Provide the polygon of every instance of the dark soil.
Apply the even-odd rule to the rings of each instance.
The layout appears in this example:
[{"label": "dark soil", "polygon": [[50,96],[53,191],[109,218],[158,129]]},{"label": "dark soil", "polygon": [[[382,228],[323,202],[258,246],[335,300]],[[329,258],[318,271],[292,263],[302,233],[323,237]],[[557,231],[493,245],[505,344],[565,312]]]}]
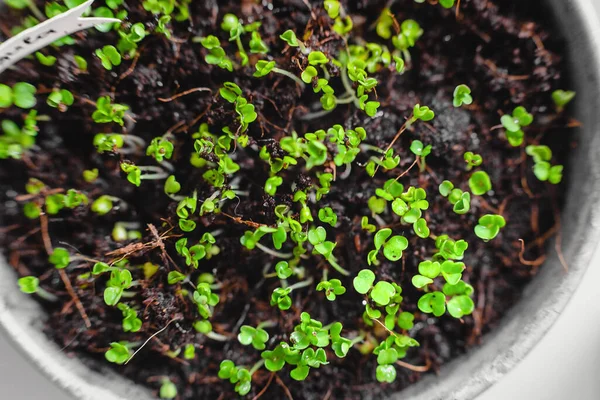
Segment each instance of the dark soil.
[{"label": "dark soil", "polygon": [[[300,94],[292,80],[274,74],[262,79],[251,78],[252,66],[229,72],[205,64],[205,50],[190,37],[217,34],[225,45],[227,37],[218,27],[223,15],[230,11],[246,21],[262,21],[261,32],[277,65],[299,76],[307,61],[301,53],[285,47],[278,34],[292,28],[314,48],[334,55],[344,42],[330,30],[331,22],[317,1],[312,1],[315,20],[302,0],[228,1],[206,0],[191,3],[192,21],[173,24],[174,40],[155,34],[142,41],[139,60],[126,60],[111,73],[102,68],[92,51],[117,41],[116,33],[101,34],[93,30],[75,35],[76,45],[46,51],[59,59],[50,69],[28,59],[2,75],[2,83],[32,82],[41,94],[55,87],[69,88],[78,98],[65,114],[45,105],[45,95],[38,95],[38,111],[52,119],[42,123],[36,146],[21,160],[0,160],[0,245],[18,274],[39,276],[42,287],[60,297],[57,303],[42,302],[48,313],[46,333],[72,356],[83,358],[92,369],[106,363],[103,356],[111,341],[142,342],[177,317],[126,366],[111,366],[126,377],[157,390],[160,376],[167,376],[178,386],[180,399],[222,399],[235,397],[231,383],[217,379],[218,364],[225,358],[250,366],[261,357],[258,352],[235,341],[239,324],[257,325],[260,321],[277,320],[278,328],[269,329],[271,347],[288,338],[302,311],[326,323],[341,321],[349,338],[361,328],[382,340],[387,332],[363,326],[361,298],[352,288],[352,281],[330,270],[330,277],[341,278],[349,292],[330,303],[313,286],[293,291],[293,307],[285,313],[269,305],[270,294],[279,284],[278,279],[262,279],[262,269],[273,258],[258,250],[249,252],[238,241],[249,228],[242,221],[273,224],[275,204],[292,204],[292,183],[301,186],[316,182],[314,171],[304,175],[300,166],[284,172],[284,184],[273,199],[261,188],[269,175],[268,167],[250,147],[235,149],[234,160],[240,164],[240,189],[250,192],[240,203],[229,201],[222,211],[238,218],[237,222],[222,215],[195,217],[199,227],[187,237],[197,240],[204,231],[223,230],[216,240],[222,254],[201,263],[197,272],[213,272],[221,284],[220,301],[212,321],[215,331],[233,338],[224,345],[195,332],[191,325],[199,316],[190,299],[177,294],[180,285],[167,285],[167,273],[172,269],[155,246],[128,256],[132,266],[152,262],[161,266],[159,272],[147,282],[139,268],[130,269],[143,284],[135,297],[125,301],[137,308],[144,325],[139,333],[123,333],[121,312],[103,304],[104,278],[81,277],[92,265],[74,263],[65,270],[93,326],[88,329],[57,271],[48,263],[39,220],[26,220],[21,209],[25,181],[34,176],[53,189],[77,188],[93,199],[104,193],[126,200],[128,208],[99,217],[84,206],[48,218],[48,233],[54,246],[68,247],[95,259],[111,260],[107,253],[132,244],[149,243],[157,238],[145,228],[143,241],[114,242],[110,235],[115,221],[135,221],[154,225],[165,238],[166,250],[182,271],[187,268],[174,249],[177,221],[174,202],[163,194],[163,181],[146,181],[138,188],[126,182],[117,162],[125,156],[140,165],[155,165],[154,159],[142,155],[98,154],[92,145],[93,134],[121,129],[116,125],[97,125],[90,119],[95,107],[88,102],[106,94],[131,107],[136,124],[126,124],[127,132],[149,141],[171,129],[176,138],[173,163],[184,194],[197,190],[201,200],[213,193],[188,160],[199,123],[208,122],[212,133],[236,124],[232,107],[216,94],[223,81],[235,81],[258,110],[258,120],[249,127],[250,142],[279,153],[278,139],[294,130],[300,134],[340,123],[346,127],[365,126],[369,143],[385,149],[417,103],[430,106],[437,114],[432,123],[417,123],[393,146],[403,159],[398,169],[371,178],[355,164],[349,178],[336,180],[321,206],[330,205],[340,217],[338,228],[328,228],[328,236],[338,243],[334,254],[353,275],[366,266],[366,255],[372,247],[372,237],[360,229],[360,216],[370,215],[366,200],[388,179],[406,170],[414,159],[408,148],[414,138],[434,146],[425,173],[413,168],[400,182],[426,188],[431,206],[425,214],[432,232],[469,241],[464,279],[475,287],[476,312],[458,321],[448,315],[436,319],[419,312],[415,305],[421,293],[409,283],[420,261],[434,254],[433,241],[416,238],[409,227],[399,225],[393,213],[381,216],[411,241],[402,262],[383,262],[376,270],[379,279],[393,280],[403,287],[403,309],[415,313],[415,326],[408,334],[421,342],[403,361],[415,365],[429,365],[433,374],[445,363],[485,340],[485,335],[502,323],[501,317],[517,302],[524,287],[538,271],[538,265],[525,265],[519,260],[520,238],[528,245],[523,258],[534,261],[543,255],[561,203],[560,188],[538,182],[531,172],[532,163],[521,148],[510,148],[499,125],[499,116],[522,104],[535,115],[535,123],[526,129],[527,144],[548,143],[554,151],[554,162],[561,163],[572,144],[568,118],[555,112],[550,95],[554,89],[568,89],[561,57],[562,43],[540,1],[516,2],[481,0],[461,0],[459,17],[437,5],[417,4],[412,0],[395,1],[392,10],[399,22],[411,17],[419,22],[425,32],[411,53],[414,62],[403,76],[385,69],[373,75],[380,81],[377,91],[384,114],[372,119],[351,105],[341,105],[331,114],[306,124],[299,118],[309,110],[319,110],[318,97],[309,89]],[[330,364],[312,372],[305,382],[292,381],[285,368],[263,396],[268,399],[285,399],[287,386],[295,399],[339,399],[382,398],[419,380],[423,374],[399,367],[395,384],[379,384],[375,379],[376,358],[352,350],[344,360],[330,356]],[[468,176],[462,154],[470,150],[482,154],[494,191],[473,200],[472,211],[463,216],[455,215],[436,187],[446,178],[467,189]],[[381,42],[371,28],[387,1],[342,1],[355,22],[352,37]],[[500,210],[508,222],[497,239],[485,244],[472,233],[479,216]],[[452,108],[452,90],[463,82],[473,90],[473,106]],[[129,2],[129,21],[146,23],[150,31],[157,21],[134,2]],[[166,355],[190,342],[196,344],[196,358],[190,361]],[[302,264],[318,282],[324,265],[320,256],[313,256]],[[263,369],[253,377],[252,397],[266,385],[271,373]],[[197,92],[167,103],[158,100],[197,87],[210,87],[214,93]],[[71,58],[76,53],[89,59],[89,74],[78,74]],[[12,10],[0,23],[4,35],[22,15]],[[101,179],[91,185],[82,180],[82,171],[98,167]],[[22,120],[22,109],[0,110],[0,119]]]}]

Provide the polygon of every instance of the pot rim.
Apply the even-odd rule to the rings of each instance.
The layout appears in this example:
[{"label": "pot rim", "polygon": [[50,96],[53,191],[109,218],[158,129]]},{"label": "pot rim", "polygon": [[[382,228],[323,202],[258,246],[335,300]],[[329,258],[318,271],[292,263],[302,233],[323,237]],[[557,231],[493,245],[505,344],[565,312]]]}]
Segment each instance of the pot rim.
[{"label": "pot rim", "polygon": [[[586,271],[596,246],[596,242],[579,240],[571,246],[571,253],[566,255],[574,266],[557,286],[558,290],[553,298],[542,301],[542,305],[535,313],[524,318],[518,317],[519,305],[528,299],[521,299],[516,307],[503,320],[503,326],[486,336],[486,343],[478,348],[473,348],[465,355],[443,366],[440,377],[428,376],[393,397],[421,400],[444,399],[472,399],[498,381],[529,353],[551,327],[567,304]],[[150,398],[150,391],[116,373],[106,366],[94,364],[94,371],[79,358],[71,358],[42,332],[43,322],[41,316],[43,309],[35,300],[20,292],[16,285],[16,275],[0,254],[0,329],[13,345],[47,377],[58,386],[79,400],[144,400]],[[598,15],[591,0],[551,0],[550,3],[558,15],[558,4],[567,3],[575,15],[574,19],[581,23],[580,29],[589,55],[588,76],[595,86],[594,90],[600,93],[600,32]],[[576,219],[592,227],[588,231],[589,237],[596,238],[600,230],[600,212],[588,211]],[[549,273],[547,263],[558,264],[558,259],[548,259],[542,273]],[[507,339],[502,335],[510,330],[520,333]],[[598,179],[600,171],[592,171],[587,178]],[[591,194],[598,204],[599,197],[597,189]],[[524,297],[536,298],[536,293],[526,293]],[[599,118],[591,116],[596,122]]]}]

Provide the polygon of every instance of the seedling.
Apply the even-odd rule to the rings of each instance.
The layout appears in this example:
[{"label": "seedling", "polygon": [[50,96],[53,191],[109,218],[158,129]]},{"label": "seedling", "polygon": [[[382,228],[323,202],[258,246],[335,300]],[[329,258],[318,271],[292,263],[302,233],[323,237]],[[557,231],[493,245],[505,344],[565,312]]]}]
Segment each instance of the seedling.
[{"label": "seedling", "polygon": [[533,121],[533,116],[522,106],[518,106],[513,111],[512,115],[503,115],[501,118],[501,124],[506,130],[506,135],[507,139],[512,146],[517,147],[523,143],[524,137],[523,127],[529,126]]},{"label": "seedling", "polygon": [[491,181],[488,174],[484,171],[478,171],[473,173],[469,179],[469,186],[473,194],[480,196],[485,194],[491,190],[492,186]]},{"label": "seedling", "polygon": [[431,153],[432,146],[430,145],[424,146],[422,142],[418,140],[414,140],[411,144],[410,149],[412,153],[419,157],[420,165],[420,172],[424,172],[426,168],[426,164],[425,160],[427,156]]},{"label": "seedling", "polygon": [[23,109],[32,109],[37,103],[35,96],[37,89],[31,84],[24,82],[18,82],[11,87],[0,83],[0,108],[7,108],[13,105]]},{"label": "seedling", "polygon": [[121,55],[118,50],[114,46],[110,45],[106,45],[101,49],[96,49],[95,55],[99,58],[102,65],[105,69],[111,71],[115,66],[119,66],[122,60]]},{"label": "seedling", "polygon": [[464,155],[464,159],[467,164],[467,170],[471,170],[474,167],[479,166],[483,163],[483,158],[478,154],[471,152],[465,152]]},{"label": "seedling", "polygon": [[[471,89],[467,85],[461,84],[456,87],[453,94],[453,106],[457,108],[463,105],[468,105],[472,104],[473,100],[471,93]],[[451,0],[452,4],[455,1]]]},{"label": "seedling", "polygon": [[163,378],[161,386],[159,391],[159,395],[161,399],[174,399],[176,398],[178,393],[176,385],[167,378]]},{"label": "seedling", "polygon": [[484,241],[488,241],[494,239],[498,234],[501,228],[502,228],[506,225],[506,221],[503,217],[499,215],[488,214],[483,216],[479,219],[478,224],[475,228],[475,234]]},{"label": "seedling", "polygon": [[93,120],[97,123],[111,123],[113,122],[123,126],[124,122],[123,118],[125,114],[125,112],[129,110],[129,106],[113,103],[112,102],[109,96],[100,97],[97,101],[97,109],[92,115]]},{"label": "seedling", "polygon": [[73,94],[69,91],[65,89],[61,89],[52,92],[48,97],[47,102],[48,105],[54,108],[58,108],[60,112],[65,112],[69,106],[73,105],[74,99]]},{"label": "seedling", "polygon": [[126,342],[111,342],[110,345],[110,349],[105,353],[105,357],[107,361],[120,365],[124,364],[132,355],[130,348],[134,346],[134,344]]},{"label": "seedling", "polygon": [[534,162],[533,173],[541,181],[547,181],[552,184],[556,184],[560,183],[562,179],[563,167],[562,165],[556,165],[552,166],[549,161],[552,159],[552,152],[550,148],[544,145],[539,145],[537,146],[531,145],[526,147],[526,153],[533,158]]},{"label": "seedling", "polygon": [[552,99],[556,107],[558,112],[562,112],[565,106],[572,101],[576,94],[576,92],[572,91],[567,91],[558,89],[560,90],[555,90],[552,94]]}]

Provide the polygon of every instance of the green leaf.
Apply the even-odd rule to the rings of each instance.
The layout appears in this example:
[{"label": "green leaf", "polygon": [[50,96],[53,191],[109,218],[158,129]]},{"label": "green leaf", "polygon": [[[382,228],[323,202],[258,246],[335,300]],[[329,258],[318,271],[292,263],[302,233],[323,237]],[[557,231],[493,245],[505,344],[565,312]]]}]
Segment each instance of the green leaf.
[{"label": "green leaf", "polygon": [[568,103],[572,101],[576,94],[576,92],[572,91],[565,91],[560,89],[554,91],[551,96],[557,108],[557,109],[562,110]]},{"label": "green leaf", "polygon": [[433,281],[433,280],[427,277],[420,275],[414,275],[412,279],[412,284],[417,288],[422,288],[434,282]]},{"label": "green leaf", "polygon": [[56,247],[53,252],[48,258],[49,262],[53,264],[56,269],[64,269],[69,265],[70,261],[70,255],[68,251],[64,248],[60,247]]},{"label": "green leaf", "polygon": [[39,287],[39,280],[37,277],[29,276],[25,276],[27,277],[23,277],[18,280],[18,285],[21,292],[28,294],[32,294],[37,292]]},{"label": "green leaf", "polygon": [[386,382],[387,383],[391,383],[395,381],[396,377],[396,370],[394,366],[392,365],[379,365],[376,369],[376,377],[378,381],[382,383]]},{"label": "green leaf", "polygon": [[361,294],[366,294],[373,286],[375,279],[375,275],[371,270],[363,269],[358,274],[353,281],[353,285],[356,291]]},{"label": "green leaf", "polygon": [[385,243],[383,250],[384,256],[391,261],[395,261],[399,260],[402,256],[402,252],[408,247],[408,240],[403,236],[398,235],[394,236]]},{"label": "green leaf", "polygon": [[472,174],[469,180],[469,185],[471,192],[475,195],[483,195],[492,189],[491,181],[487,173],[483,171],[477,171]]},{"label": "green leaf", "polygon": [[465,295],[455,296],[449,301],[447,305],[448,311],[453,318],[460,318],[465,315],[469,315],[473,312],[474,308],[474,302],[469,296]]},{"label": "green leaf", "polygon": [[441,266],[439,262],[435,261],[426,260],[419,263],[418,269],[420,274],[429,278],[434,279],[440,274],[441,270]]},{"label": "green leaf", "polygon": [[393,348],[388,348],[390,349],[386,349],[380,350],[377,359],[377,363],[381,365],[390,364],[391,364],[395,363],[398,359],[398,352]]},{"label": "green leaf", "polygon": [[396,291],[393,285],[389,283],[384,281],[380,281],[374,286],[372,292],[371,290],[370,296],[376,303],[382,306],[389,304],[391,299],[396,293]]},{"label": "green leaf", "polygon": [[445,300],[445,295],[441,292],[437,292],[428,293],[424,294],[418,301],[418,307],[422,312],[427,313],[433,313],[437,317],[438,317],[444,314],[446,309]]}]

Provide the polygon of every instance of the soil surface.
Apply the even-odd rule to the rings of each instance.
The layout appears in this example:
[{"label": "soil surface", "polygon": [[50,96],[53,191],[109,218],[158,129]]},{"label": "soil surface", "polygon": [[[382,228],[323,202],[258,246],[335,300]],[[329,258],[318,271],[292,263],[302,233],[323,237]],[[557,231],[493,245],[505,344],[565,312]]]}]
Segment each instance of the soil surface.
[{"label": "soil surface", "polygon": [[[118,42],[117,33],[82,32],[74,35],[75,45],[43,50],[59,59],[53,67],[43,67],[33,58],[2,74],[1,83],[30,82],[38,88],[38,114],[50,116],[40,126],[36,144],[21,160],[0,160],[0,243],[11,266],[22,276],[39,276],[41,287],[59,297],[57,302],[41,301],[48,313],[46,333],[70,355],[81,358],[94,370],[107,363],[103,356],[112,341],[142,342],[174,320],[125,366],[109,365],[121,374],[158,392],[161,377],[167,376],[177,385],[180,399],[223,399],[235,397],[231,383],[217,379],[218,364],[225,358],[250,367],[261,357],[259,352],[236,341],[239,325],[271,320],[269,349],[289,337],[303,310],[324,323],[343,322],[345,337],[355,337],[361,330],[380,340],[388,336],[383,329],[364,326],[362,298],[352,287],[352,277],[366,266],[367,253],[373,248],[372,236],[361,229],[360,217],[372,214],[366,204],[377,188],[409,168],[415,159],[408,147],[415,138],[433,146],[425,172],[413,167],[399,182],[427,189],[430,208],[425,213],[431,232],[468,240],[463,279],[475,287],[475,313],[459,320],[447,315],[437,318],[421,313],[415,305],[422,292],[409,283],[420,262],[435,253],[433,240],[420,239],[389,210],[380,217],[411,242],[401,261],[393,263],[382,258],[377,278],[397,282],[403,289],[403,310],[415,313],[415,327],[406,333],[418,340],[421,346],[409,350],[403,361],[435,373],[441,366],[485,340],[485,334],[501,324],[501,317],[517,302],[525,285],[535,276],[541,263],[519,260],[520,238],[527,244],[523,259],[542,261],[546,240],[555,233],[562,188],[537,181],[523,147],[510,147],[500,127],[500,116],[523,104],[536,118],[526,130],[526,144],[549,144],[554,151],[554,163],[562,163],[572,144],[571,120],[555,111],[550,95],[555,89],[568,89],[561,53],[564,45],[540,2],[461,0],[459,16],[437,5],[406,0],[393,2],[391,9],[397,20],[416,19],[425,32],[410,52],[413,60],[402,75],[386,67],[371,75],[378,79],[379,113],[372,119],[352,105],[339,105],[334,112],[309,122],[301,119],[307,112],[320,110],[319,97],[309,88],[302,93],[291,79],[274,73],[258,80],[250,66],[229,72],[204,62],[205,49],[191,38],[215,34],[235,61],[235,47],[219,27],[224,13],[232,12],[246,22],[262,21],[260,32],[270,51],[267,57],[298,77],[307,64],[306,56],[277,37],[290,28],[313,49],[334,55],[345,45],[318,1],[293,0],[235,1],[205,0],[190,4],[190,20],[172,23],[172,39],[153,33],[140,43],[139,57],[125,61],[109,73],[93,54],[97,48]],[[313,285],[293,291],[291,309],[285,312],[269,305],[271,292],[281,284],[277,278],[263,278],[263,268],[275,260],[270,254],[241,247],[240,240],[251,223],[274,224],[274,205],[287,203],[298,213],[298,203],[292,203],[293,190],[318,183],[314,169],[308,172],[300,165],[281,173],[285,181],[273,198],[262,190],[270,170],[255,149],[266,145],[272,155],[282,154],[278,139],[294,130],[301,135],[339,123],[348,128],[362,125],[367,131],[366,143],[385,149],[417,103],[431,107],[437,115],[431,123],[414,123],[393,146],[402,159],[398,168],[369,177],[362,167],[369,158],[363,151],[347,177],[339,169],[330,193],[318,205],[333,207],[339,218],[337,228],[327,226],[328,238],[337,242],[335,255],[352,276],[344,277],[331,268],[328,277],[341,279],[348,292],[330,303]],[[96,99],[104,94],[132,108],[123,131],[149,141],[170,131],[174,136],[175,151],[171,160],[184,194],[197,190],[199,200],[209,197],[215,190],[202,179],[203,170],[190,166],[195,133],[204,121],[214,134],[226,126],[236,129],[234,108],[217,94],[224,81],[236,82],[256,108],[259,118],[249,126],[249,147],[235,149],[232,157],[242,168],[235,174],[237,187],[248,195],[222,204],[222,214],[194,217],[199,227],[186,235],[193,242],[205,232],[221,231],[216,240],[221,252],[192,272],[192,282],[202,272],[212,272],[220,284],[220,300],[211,319],[215,332],[232,338],[226,342],[213,341],[191,328],[199,314],[189,297],[181,296],[181,286],[166,283],[169,270],[189,270],[173,246],[180,234],[175,202],[163,193],[164,181],[143,181],[139,189],[127,182],[118,162],[126,158],[140,165],[158,165],[142,148],[136,154],[97,153],[91,141],[98,132],[121,132],[118,124],[95,124],[91,119]],[[344,360],[329,356],[330,364],[313,370],[305,382],[291,380],[288,366],[270,381],[271,373],[262,368],[254,376],[250,398],[269,385],[263,396],[268,399],[344,399],[383,398],[419,380],[424,373],[400,366],[394,384],[380,384],[375,380],[376,357],[352,349]],[[95,259],[116,260],[107,253],[126,248],[132,274],[140,284],[126,303],[137,309],[143,325],[138,333],[123,333],[121,312],[102,301],[106,278],[90,276],[91,262],[73,262],[65,271],[91,323],[89,329],[58,271],[48,263],[43,239]],[[100,217],[85,206],[32,220],[23,217],[22,204],[40,197],[24,197],[24,184],[32,177],[42,180],[50,190],[79,189],[92,200],[105,193],[123,199],[127,205]],[[467,191],[469,174],[462,156],[466,150],[481,154],[494,187],[486,196],[474,196],[469,214],[456,215],[446,199],[438,194],[438,185],[447,178]],[[341,1],[355,24],[349,39],[383,43],[372,28],[387,1]],[[500,212],[508,223],[496,239],[484,244],[472,231],[481,215]],[[143,239],[115,243],[110,234],[117,221],[140,222]],[[72,90],[76,101],[65,113],[46,105],[45,94],[58,87]],[[454,109],[451,102],[455,86],[465,83],[472,89],[473,105]],[[157,19],[130,0],[128,22],[142,22],[152,32]],[[308,275],[319,281],[327,264],[317,254],[302,261]],[[4,35],[25,15],[12,9],[0,22]],[[190,343],[196,344],[196,357],[192,361],[171,353]],[[0,118],[23,122],[23,109],[0,109]],[[89,60],[89,73],[80,73],[72,60],[75,53]],[[148,261],[161,267],[151,279],[145,281],[141,266]],[[81,179],[84,169],[99,168],[99,179],[90,184]],[[209,87],[213,92],[195,92],[167,102],[159,101],[197,87]],[[328,66],[334,87],[340,86],[337,67]],[[148,228],[151,223],[161,240]],[[333,171],[328,164],[318,170]],[[251,55],[251,65],[260,57]]]}]

